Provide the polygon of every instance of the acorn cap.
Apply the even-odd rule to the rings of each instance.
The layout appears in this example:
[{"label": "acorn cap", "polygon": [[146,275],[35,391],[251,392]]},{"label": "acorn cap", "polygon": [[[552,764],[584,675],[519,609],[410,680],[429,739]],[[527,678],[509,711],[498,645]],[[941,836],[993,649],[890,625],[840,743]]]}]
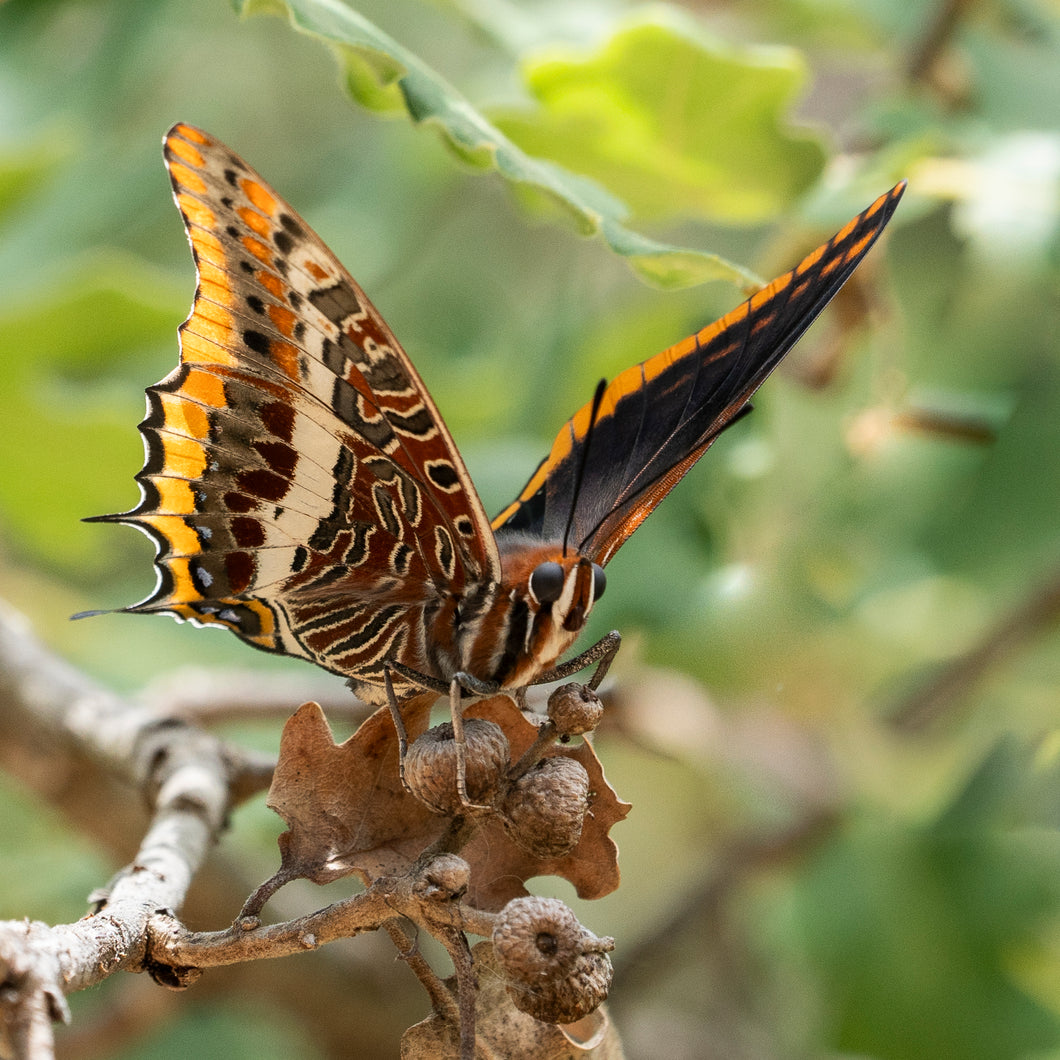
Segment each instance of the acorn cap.
[{"label": "acorn cap", "polygon": [[[412,793],[436,813],[452,816],[464,812],[468,809],[461,800],[457,786],[457,749],[452,722],[445,722],[426,731],[412,745],[405,756],[404,769],[405,781]],[[486,805],[491,804],[510,765],[510,751],[507,737],[498,725],[485,719],[471,718],[463,721],[466,792],[468,799],[473,804]]]},{"label": "acorn cap", "polygon": [[559,686],[550,694],[547,705],[547,714],[554,724],[558,735],[565,736],[581,735],[594,730],[598,724],[603,714],[603,703],[594,690],[585,685],[574,682]]},{"label": "acorn cap", "polygon": [[550,1023],[571,1023],[594,1011],[608,995],[613,973],[608,953],[614,946],[613,938],[599,938],[582,926],[569,908],[560,900],[529,896],[511,900],[499,914],[493,930],[493,945],[499,968],[508,981],[507,991],[516,1007],[539,1020]]},{"label": "acorn cap", "polygon": [[466,893],[470,882],[470,866],[464,859],[455,854],[447,853],[435,856],[422,870],[414,886],[415,893],[419,896],[435,902],[460,900]]},{"label": "acorn cap", "polygon": [[585,815],[589,808],[590,779],[583,766],[572,758],[559,754],[545,757],[510,786],[498,810],[507,835],[522,849],[542,859],[554,859],[569,853],[580,841]]}]

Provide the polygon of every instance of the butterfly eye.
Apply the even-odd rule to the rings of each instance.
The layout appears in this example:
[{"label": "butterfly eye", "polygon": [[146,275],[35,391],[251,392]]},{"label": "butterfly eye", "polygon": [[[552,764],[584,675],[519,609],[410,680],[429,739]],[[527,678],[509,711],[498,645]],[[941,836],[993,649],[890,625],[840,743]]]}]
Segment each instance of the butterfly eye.
[{"label": "butterfly eye", "polygon": [[539,603],[552,603],[559,599],[564,587],[565,577],[563,568],[559,563],[552,561],[547,561],[538,565],[531,574],[529,581],[530,591]]},{"label": "butterfly eye", "polygon": [[606,574],[603,569],[599,564],[593,563],[592,567],[593,577],[593,596],[594,602],[602,597],[605,591],[607,582]]}]

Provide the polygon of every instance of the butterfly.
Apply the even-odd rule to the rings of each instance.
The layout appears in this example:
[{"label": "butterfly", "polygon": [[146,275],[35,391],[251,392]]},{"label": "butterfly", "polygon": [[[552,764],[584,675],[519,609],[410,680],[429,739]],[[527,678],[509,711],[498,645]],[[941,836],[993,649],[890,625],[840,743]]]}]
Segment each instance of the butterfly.
[{"label": "butterfly", "polygon": [[[166,614],[198,624],[228,629],[256,648],[305,659],[347,678],[360,697],[377,706],[387,702],[387,685],[406,697],[421,687],[441,691],[457,678],[469,689],[519,689],[569,671],[556,663],[575,642],[605,587],[604,569],[617,551],[723,431],[749,408],[748,400],[851,274],[890,220],[905,187],[899,183],[796,266],[715,323],[615,377],[561,428],[549,452],[513,502],[490,521],[442,417],[410,359],[366,295],[305,221],[246,163],[218,140],[187,124],[176,124],[164,138],[164,158],[197,266],[198,285],[191,314],[180,329],[180,365],[147,393],[140,503],[128,512],[96,518],[135,526],[155,541],[157,586],[147,598],[123,611]],[[594,660],[612,649],[607,645],[575,661]]]}]

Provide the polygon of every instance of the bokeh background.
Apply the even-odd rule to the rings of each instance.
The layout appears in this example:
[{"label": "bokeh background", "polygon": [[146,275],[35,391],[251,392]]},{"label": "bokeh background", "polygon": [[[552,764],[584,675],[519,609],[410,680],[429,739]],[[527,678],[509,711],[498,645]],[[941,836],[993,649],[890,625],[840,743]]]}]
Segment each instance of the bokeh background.
[{"label": "bokeh background", "polygon": [[[118,690],[209,688],[212,668],[248,668],[293,681],[291,708],[322,686],[305,664],[268,658],[218,633],[120,614],[71,623],[72,612],[130,604],[152,588],[151,544],[129,529],[78,521],[135,504],[144,389],[176,364],[175,330],[190,305],[194,271],[160,158],[160,136],[177,119],[199,124],[240,152],[311,222],[371,295],[427,379],[492,513],[511,499],[593,385],[700,327],[740,300],[736,271],[699,255],[659,257],[647,284],[623,241],[628,233],[715,254],[768,280],[903,176],[912,183],[891,229],[851,284],[756,400],[757,412],[726,435],[614,560],[592,633],[618,627],[626,637],[597,751],[633,815],[616,829],[625,877],[618,893],[577,911],[596,932],[618,936],[612,1010],[631,1056],[984,1060],[1060,1058],[1060,512],[1060,6],[1053,0],[736,0],[643,7],[612,0],[372,0],[356,9],[398,45],[367,52],[291,28],[283,4],[163,0],[8,0],[0,5],[0,591],[56,652]],[[77,999],[68,1055],[132,1058],[368,1055],[332,1011],[305,999],[304,981],[333,967],[348,1021],[381,1022],[391,1043],[427,1003],[391,953],[360,940],[274,969],[214,972],[179,998],[129,976]],[[0,784],[0,916],[70,920],[123,861],[16,770]],[[583,192],[622,228],[609,246],[576,212],[447,144],[446,97],[414,123],[386,76],[410,54],[438,73],[525,151],[560,165],[559,186]],[[281,822],[259,803],[240,811],[216,863],[256,884],[273,870]],[[224,728],[224,732],[275,749],[281,718]],[[302,15],[339,24],[332,4],[300,0]],[[536,891],[571,898],[562,881],[539,880]],[[237,904],[193,926],[224,927]],[[381,1002],[377,976],[394,976]]]}]

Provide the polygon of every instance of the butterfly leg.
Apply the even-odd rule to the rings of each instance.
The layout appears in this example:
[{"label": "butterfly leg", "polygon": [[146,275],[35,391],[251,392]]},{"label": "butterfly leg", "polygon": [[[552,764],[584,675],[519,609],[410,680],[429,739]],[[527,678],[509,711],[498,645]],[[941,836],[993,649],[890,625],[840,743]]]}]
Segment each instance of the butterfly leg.
[{"label": "butterfly leg", "polygon": [[393,686],[390,667],[386,666],[384,670],[384,680],[387,702],[398,738],[399,768],[399,775],[402,785],[406,791],[411,791],[405,777],[405,763],[408,746],[407,731],[400,713],[400,709]]},{"label": "butterfly leg", "polygon": [[589,654],[598,650],[600,654],[597,667],[588,685],[593,691],[598,689],[617,655],[621,642],[621,635],[616,631],[612,631],[584,654]]},{"label": "butterfly leg", "polygon": [[[450,682],[450,706],[456,755],[456,777],[457,793],[463,808],[468,812],[480,812],[490,810],[491,806],[473,803],[467,794],[466,776],[466,747],[463,724],[463,702],[464,681],[469,679],[475,685],[490,689],[490,684],[471,678],[469,674],[459,673]],[[480,695],[476,687],[469,690]]]},{"label": "butterfly leg", "polygon": [[473,803],[467,794],[466,773],[466,746],[463,724],[463,694],[465,690],[475,696],[495,694],[498,690],[496,683],[484,681],[465,672],[457,672],[447,686],[436,679],[420,673],[393,660],[384,666],[384,680],[387,702],[399,741],[399,774],[403,787],[411,793],[405,774],[405,761],[408,748],[407,731],[401,718],[400,707],[393,686],[392,671],[430,691],[448,691],[456,755],[457,775],[457,792],[462,806],[469,812],[479,812],[489,810],[489,806]]},{"label": "butterfly leg", "polygon": [[539,675],[531,684],[543,684],[564,679],[595,663],[598,665],[587,687],[595,691],[606,675],[620,647],[621,637],[617,631],[611,631],[588,649],[566,662]]}]

